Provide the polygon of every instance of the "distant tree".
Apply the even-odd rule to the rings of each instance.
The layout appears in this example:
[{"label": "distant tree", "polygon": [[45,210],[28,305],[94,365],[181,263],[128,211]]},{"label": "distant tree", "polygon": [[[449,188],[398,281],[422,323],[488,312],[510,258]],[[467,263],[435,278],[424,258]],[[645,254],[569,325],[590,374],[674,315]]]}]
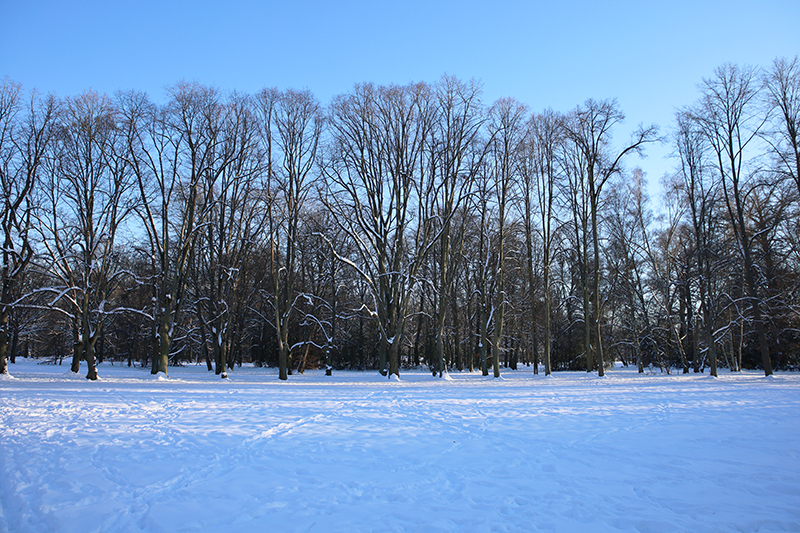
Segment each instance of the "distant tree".
[{"label": "distant tree", "polygon": [[289,334],[290,324],[298,296],[296,289],[299,232],[302,214],[308,195],[313,191],[316,179],[317,154],[325,121],[322,109],[313,94],[308,91],[296,91],[290,90],[280,94],[266,91],[262,92],[259,100],[264,121],[265,144],[276,151],[266,156],[276,164],[269,164],[272,196],[274,200],[270,202],[269,228],[271,273],[273,282],[273,303],[278,346],[279,379],[286,380],[291,370]]},{"label": "distant tree", "polygon": [[[529,121],[521,163],[522,168],[521,179],[522,214],[526,245],[527,271],[531,311],[535,310],[537,297],[534,288],[535,268],[534,261],[533,236],[537,222],[542,244],[542,256],[541,267],[543,275],[543,358],[546,376],[551,374],[551,271],[554,244],[556,219],[556,197],[560,180],[558,158],[564,141],[563,124],[563,117],[551,110],[547,110],[542,113],[534,114]],[[534,354],[534,363],[538,364],[538,357]],[[535,317],[531,317],[533,324],[537,323]]]},{"label": "distant tree", "polygon": [[0,213],[3,235],[2,285],[0,295],[0,374],[8,372],[7,362],[9,354],[13,357],[15,353],[13,339],[17,338],[16,332],[11,331],[11,317],[15,307],[15,300],[21,296],[21,283],[34,254],[30,233],[34,220],[32,216],[32,196],[39,185],[38,180],[53,134],[54,124],[58,111],[58,103],[54,97],[41,98],[35,93],[31,94],[29,105],[23,105],[21,86],[5,78],[0,85],[0,186],[2,186],[3,200]]},{"label": "distant tree", "polygon": [[242,321],[244,310],[240,304],[241,286],[250,274],[251,257],[256,251],[256,242],[267,222],[267,200],[262,181],[262,161],[258,139],[258,121],[248,98],[233,94],[224,104],[221,110],[217,165],[213,172],[204,173],[207,181],[203,188],[208,208],[203,220],[203,230],[194,251],[194,264],[199,282],[194,288],[198,316],[204,331],[210,332],[210,343],[217,374],[224,378],[234,366],[238,340],[242,334]]},{"label": "distant tree", "polygon": [[493,295],[496,288],[496,269],[494,265],[496,258],[494,242],[496,238],[495,213],[492,197],[492,174],[489,161],[484,161],[481,165],[475,181],[470,210],[472,220],[468,220],[466,228],[467,238],[471,243],[465,251],[467,258],[468,278],[472,279],[470,298],[477,300],[473,318],[476,324],[474,336],[477,340],[477,348],[482,375],[489,376],[488,366],[492,343],[490,339],[493,318],[492,309]]},{"label": "distant tree", "polygon": [[792,60],[781,58],[775,60],[765,76],[766,93],[768,106],[774,113],[774,132],[767,137],[774,154],[778,162],[778,171],[793,180],[800,195],[800,64],[796,55]]},{"label": "distant tree", "polygon": [[97,379],[95,347],[106,322],[114,310],[110,297],[121,276],[127,275],[119,266],[116,256],[116,237],[121,226],[133,207],[130,191],[133,185],[132,176],[126,158],[119,156],[123,146],[117,122],[117,109],[107,96],[89,92],[66,100],[61,118],[62,124],[54,143],[48,182],[41,190],[39,222],[38,226],[45,252],[46,267],[55,284],[44,289],[54,295],[50,305],[62,311],[72,320],[74,336],[72,371],[78,373],[81,358],[87,361],[88,368],[87,379]]},{"label": "distant tree", "polygon": [[[186,303],[185,296],[196,245],[209,215],[215,204],[207,194],[214,189],[215,183],[228,164],[225,151],[221,149],[224,108],[216,89],[193,83],[180,82],[169,89],[170,101],[163,107],[153,106],[143,95],[131,94],[123,96],[121,106],[127,125],[126,133],[128,150],[127,157],[135,175],[140,198],[139,214],[148,238],[152,272],[153,300],[152,373],[167,372],[176,326]],[[225,370],[218,367],[219,374]]]},{"label": "distant tree", "polygon": [[435,239],[424,197],[430,186],[429,166],[421,162],[431,129],[431,117],[434,112],[430,87],[422,83],[403,86],[375,86],[371,84],[358,85],[352,93],[336,97],[331,105],[332,148],[326,162],[327,192],[322,199],[335,216],[337,223],[357,247],[357,258],[353,260],[337,253],[337,258],[356,270],[368,286],[372,306],[369,313],[376,318],[379,331],[379,370],[384,375],[399,375],[399,350],[402,342],[410,301],[424,259]]},{"label": "distant tree", "polygon": [[[432,190],[427,201],[431,202],[430,210],[440,230],[436,248],[439,279],[434,282],[438,297],[435,311],[436,331],[436,343],[434,369],[441,376],[446,371],[445,350],[445,326],[457,273],[457,263],[463,243],[464,230],[454,226],[456,215],[468,199],[474,179],[484,155],[478,137],[485,119],[480,96],[480,87],[474,82],[466,83],[445,75],[434,88],[437,114],[430,137]],[[461,216],[460,221],[465,223],[465,218]]]},{"label": "distant tree", "polygon": [[626,156],[632,153],[642,154],[644,145],[657,140],[657,130],[656,126],[639,127],[634,133],[629,144],[619,152],[613,152],[610,145],[613,128],[624,120],[624,115],[618,107],[616,100],[595,101],[590,99],[572,113],[566,124],[566,130],[572,141],[580,152],[584,163],[585,181],[588,192],[591,237],[594,260],[592,286],[592,300],[594,340],[599,376],[604,375],[604,365],[601,326],[600,281],[599,208],[602,190],[609,179],[620,171],[622,163]]},{"label": "distant tree", "polygon": [[645,364],[642,347],[650,341],[650,307],[645,290],[648,246],[646,239],[646,228],[649,222],[649,214],[646,210],[647,195],[645,191],[646,183],[641,169],[636,169],[630,177],[626,177],[619,183],[615,183],[608,196],[608,237],[607,256],[609,277],[614,280],[610,298],[612,307],[617,307],[616,312],[622,330],[617,334],[616,344],[629,346],[640,373],[644,372]]},{"label": "distant tree", "polygon": [[524,128],[527,117],[527,107],[514,99],[502,99],[495,103],[490,111],[489,128],[491,139],[489,143],[489,162],[496,209],[498,239],[496,247],[497,252],[496,271],[497,286],[491,314],[494,319],[492,343],[493,371],[495,377],[500,377],[499,359],[504,317],[506,309],[506,248],[507,234],[509,230],[507,218],[512,200],[513,188],[518,175],[521,150],[525,132]]},{"label": "distant tree", "polygon": [[[716,229],[716,211],[718,200],[718,182],[708,175],[709,170],[706,158],[707,146],[701,129],[688,111],[677,114],[677,129],[675,138],[680,164],[679,174],[683,182],[683,189],[690,214],[697,255],[698,281],[705,334],[706,348],[712,376],[717,376],[716,344],[714,339],[715,319],[714,313],[716,308],[711,283],[714,263],[712,246]],[[695,370],[699,366],[695,363]]]},{"label": "distant tree", "polygon": [[[569,251],[569,282],[570,290],[567,297],[567,308],[570,321],[578,309],[569,297],[579,291],[581,296],[575,300],[580,302],[580,309],[582,320],[581,342],[583,346],[586,372],[591,372],[594,367],[592,348],[592,317],[590,304],[592,292],[590,281],[591,261],[589,254],[590,226],[589,190],[587,185],[586,160],[585,155],[578,145],[570,140],[563,147],[559,161],[564,178],[563,189],[569,211],[569,233],[571,241],[571,247]],[[575,338],[573,345],[579,344]]]},{"label": "distant tree", "polygon": [[724,202],[742,261],[748,299],[756,332],[765,375],[773,374],[760,299],[758,295],[759,273],[753,255],[751,230],[747,222],[748,198],[759,185],[753,181],[759,174],[751,166],[756,154],[755,143],[766,119],[757,113],[758,81],[758,70],[748,67],[743,69],[730,63],[716,69],[714,76],[703,80],[702,96],[695,115],[714,156],[716,169],[720,178]]}]

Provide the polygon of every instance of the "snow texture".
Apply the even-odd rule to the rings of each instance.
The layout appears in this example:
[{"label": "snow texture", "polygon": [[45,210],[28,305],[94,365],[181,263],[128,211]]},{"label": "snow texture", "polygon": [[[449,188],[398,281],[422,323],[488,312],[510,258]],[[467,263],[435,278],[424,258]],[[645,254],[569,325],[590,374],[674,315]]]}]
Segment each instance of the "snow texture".
[{"label": "snow texture", "polygon": [[0,532],[165,531],[173,532],[342,531],[640,531],[800,531],[800,374],[781,374],[770,380],[755,372],[725,373],[715,380],[703,375],[643,375],[617,368],[602,380],[586,373],[559,373],[549,379],[526,370],[504,372],[504,381],[467,373],[452,373],[449,380],[436,379],[426,372],[407,372],[396,382],[372,373],[308,371],[281,383],[273,370],[243,367],[223,381],[200,365],[170,369],[170,379],[153,378],[146,369],[99,365],[100,382],[71,378],[61,367],[20,360],[9,368],[15,379],[0,379]]}]

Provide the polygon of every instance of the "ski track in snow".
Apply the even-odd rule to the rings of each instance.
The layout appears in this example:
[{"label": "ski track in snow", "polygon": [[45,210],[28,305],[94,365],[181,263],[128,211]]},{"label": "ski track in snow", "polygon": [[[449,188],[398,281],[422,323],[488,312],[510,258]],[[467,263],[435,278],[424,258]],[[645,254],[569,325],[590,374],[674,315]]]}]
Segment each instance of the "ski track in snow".
[{"label": "ski track in snow", "polygon": [[24,360],[9,367],[15,378],[0,381],[0,532],[65,532],[436,531],[800,531],[800,374],[784,373],[768,380],[757,372],[727,373],[716,379],[701,375],[638,375],[635,371],[616,369],[602,379],[586,373],[557,373],[553,379],[532,375],[529,369],[505,372],[503,381],[455,371],[449,380],[432,378],[428,372],[407,372],[396,382],[371,373],[311,371],[280,383],[274,370],[243,367],[225,381],[197,366],[170,369],[171,379],[154,379],[146,370],[101,364],[97,383],[78,379],[61,368]]}]

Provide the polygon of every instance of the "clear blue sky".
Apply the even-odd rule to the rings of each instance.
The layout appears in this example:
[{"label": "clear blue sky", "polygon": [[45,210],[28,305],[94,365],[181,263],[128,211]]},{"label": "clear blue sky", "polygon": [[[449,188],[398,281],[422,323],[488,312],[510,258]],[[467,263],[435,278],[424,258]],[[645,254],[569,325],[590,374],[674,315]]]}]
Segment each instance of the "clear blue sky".
[{"label": "clear blue sky", "polygon": [[[157,102],[165,99],[164,87],[183,79],[251,93],[267,86],[311,89],[324,104],[334,95],[350,90],[355,82],[400,83],[437,80],[443,73],[482,80],[487,104],[502,96],[514,96],[537,111],[548,107],[567,112],[588,98],[617,98],[628,119],[615,138],[621,143],[638,123],[658,123],[665,134],[669,130],[675,109],[697,99],[697,84],[723,62],[768,66],[775,57],[800,54],[800,0],[532,1],[497,0],[493,2],[418,0],[384,2],[376,0],[322,1],[299,0],[263,1],[144,0],[124,2],[104,0],[0,0],[0,74],[31,88],[65,97],[90,89],[112,94],[119,89],[146,90]],[[667,147],[650,149],[648,159],[629,162],[641,166],[655,183],[670,166]]]}]

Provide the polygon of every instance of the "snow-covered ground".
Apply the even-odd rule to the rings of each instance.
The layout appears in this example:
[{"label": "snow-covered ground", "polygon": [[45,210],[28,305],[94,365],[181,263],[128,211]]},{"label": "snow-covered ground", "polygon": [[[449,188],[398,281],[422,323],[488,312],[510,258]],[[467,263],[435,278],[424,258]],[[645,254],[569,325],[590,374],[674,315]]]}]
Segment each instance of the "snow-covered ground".
[{"label": "snow-covered ground", "polygon": [[500,380],[469,373],[451,374],[452,380],[439,380],[423,372],[410,372],[391,382],[375,373],[335,372],[331,378],[316,370],[280,383],[272,369],[240,368],[225,381],[199,367],[170,368],[170,379],[155,379],[146,370],[101,364],[97,383],[71,376],[66,368],[23,360],[10,367],[13,378],[0,378],[0,531],[25,532],[154,531],[176,532],[347,531],[690,531],[800,531],[800,374],[781,374],[769,379],[757,372],[726,373],[716,380],[704,375],[642,375],[618,368],[602,378],[582,373],[559,373],[553,377],[535,376],[528,370],[506,371]]}]

